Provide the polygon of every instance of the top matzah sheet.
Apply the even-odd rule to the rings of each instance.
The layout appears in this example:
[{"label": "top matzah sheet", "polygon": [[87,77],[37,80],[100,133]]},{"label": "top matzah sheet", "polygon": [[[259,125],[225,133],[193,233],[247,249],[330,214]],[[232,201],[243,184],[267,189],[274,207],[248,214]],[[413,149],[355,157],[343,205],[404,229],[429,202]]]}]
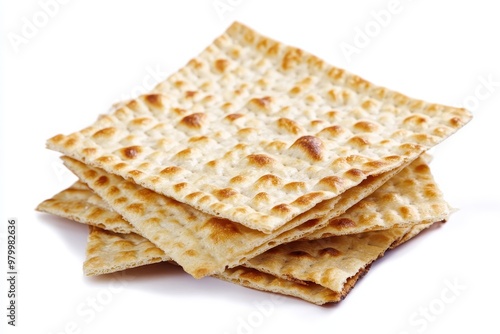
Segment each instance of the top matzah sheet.
[{"label": "top matzah sheet", "polygon": [[466,110],[416,100],[385,88],[376,86],[361,78],[329,65],[309,53],[280,43],[261,35],[240,23],[235,23],[199,55],[157,87],[152,94],[143,96],[102,117],[91,126],[70,135],[58,135],[48,140],[48,147],[91,165],[132,180],[139,184],[210,214],[223,217],[268,234],[325,199],[333,198],[367,178],[395,168],[413,159],[454,132],[470,120],[471,116]]}]

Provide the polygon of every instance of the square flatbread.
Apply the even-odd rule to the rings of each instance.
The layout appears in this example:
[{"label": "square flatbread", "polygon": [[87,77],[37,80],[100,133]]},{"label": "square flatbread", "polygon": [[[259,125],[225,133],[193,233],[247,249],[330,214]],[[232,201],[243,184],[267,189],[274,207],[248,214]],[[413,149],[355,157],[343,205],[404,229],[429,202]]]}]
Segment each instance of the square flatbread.
[{"label": "square flatbread", "polygon": [[206,214],[192,207],[145,188],[133,182],[95,167],[91,167],[71,158],[63,157],[65,165],[103,199],[115,211],[131,224],[140,234],[148,239],[165,252],[187,272],[197,278],[223,272],[228,267],[236,266],[274,246],[297,239],[327,224],[329,218],[336,217],[387,181],[397,170],[392,170],[380,176],[368,179],[360,185],[350,189],[336,198],[319,203],[316,207],[301,215],[271,234],[267,234],[228,220]]},{"label": "square flatbread", "polygon": [[66,155],[124,178],[216,217],[229,220],[266,233],[271,233],[323,201],[335,198],[372,176],[392,170],[412,160],[456,131],[471,119],[471,114],[463,109],[424,102],[373,84],[357,76],[330,65],[315,56],[297,48],[288,46],[264,36],[236,21],[201,53],[156,87],[154,91],[124,105],[82,130],[69,135],[58,135],[48,140],[47,146]]},{"label": "square flatbread", "polygon": [[[312,241],[291,243],[277,248],[286,247],[286,252],[271,250],[263,254],[277,262],[287,264],[274,271],[261,265],[262,269],[257,269],[248,264],[228,269],[215,277],[255,289],[295,296],[319,305],[326,303],[341,301],[354,286],[357,281],[368,271],[373,261],[383,256],[386,251],[413,237],[432,224],[421,224],[410,227],[389,229],[382,231],[368,232],[355,235],[334,237]],[[134,233],[120,234],[91,226],[88,241],[84,269],[87,275],[104,274],[148,264],[171,260],[168,256],[146,239]],[[311,280],[303,280],[304,273],[309,273]],[[299,273],[298,277],[293,273]]]},{"label": "square flatbread", "polygon": [[[187,272],[197,274],[197,270],[217,267],[220,273],[228,266],[234,267],[272,247],[298,238],[305,229],[329,223],[322,218],[310,220],[306,227],[299,225],[298,232],[288,231],[271,239],[270,235],[227,221],[221,221],[198,211],[191,207],[174,201],[166,197],[144,189],[133,183],[122,179],[114,182],[121,177],[111,175],[73,160],[67,160],[73,169],[110,202],[114,204],[120,214],[124,213],[125,220],[136,222],[129,227],[129,232],[133,231],[145,236],[182,266]],[[413,225],[421,222],[440,221],[448,217],[449,209],[434,181],[425,160],[421,158],[387,182],[370,196],[358,203],[355,210],[349,210],[340,218],[332,218],[329,224],[316,237],[356,233],[369,230],[385,229],[395,226]],[[58,214],[65,202],[56,201],[57,205],[54,210],[54,198],[40,203],[39,210]],[[140,215],[131,215],[129,207],[135,210],[140,206],[148,209]],[[102,212],[105,205],[101,204],[98,211]],[[89,197],[97,197],[91,192],[87,192]],[[139,225],[139,229],[131,228]]]}]

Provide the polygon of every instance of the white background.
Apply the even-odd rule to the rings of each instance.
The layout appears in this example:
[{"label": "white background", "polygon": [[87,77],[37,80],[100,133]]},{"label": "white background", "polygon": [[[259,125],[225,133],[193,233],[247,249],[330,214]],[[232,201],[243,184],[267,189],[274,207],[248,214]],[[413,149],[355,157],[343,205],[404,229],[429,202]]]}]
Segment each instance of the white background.
[{"label": "white background", "polygon": [[[52,8],[53,15],[44,23],[43,3],[35,0],[13,1],[1,1],[1,97],[1,251],[0,320],[3,333],[78,333],[168,333],[282,333],[449,333],[453,332],[498,333],[500,329],[498,302],[500,298],[498,269],[500,222],[498,163],[500,136],[500,54],[498,10],[491,1],[461,1],[401,0],[397,11],[381,27],[373,15],[389,7],[390,0],[364,1],[256,1],[245,0],[165,1],[71,0]],[[70,133],[90,124],[99,114],[107,112],[113,103],[140,93],[184,64],[226,29],[233,20],[238,20],[271,37],[307,50],[333,64],[347,69],[373,82],[425,100],[457,106],[467,105],[474,113],[474,121],[433,150],[432,170],[448,201],[459,209],[443,227],[425,233],[379,261],[343,302],[335,306],[320,307],[292,298],[273,300],[271,294],[251,290],[210,278],[196,280],[176,268],[162,264],[131,270],[124,276],[85,278],[82,272],[87,231],[85,226],[33,211],[38,203],[71,184],[75,178],[60,166],[58,154],[45,149],[45,140],[58,133]],[[19,219],[18,279],[18,327],[6,326],[7,304],[5,226],[9,216]],[[340,47],[348,44],[359,48],[349,57]],[[360,44],[360,31],[367,29],[372,36]],[[99,311],[93,311],[89,303],[96,297]],[[30,33],[27,21],[41,26]],[[446,289],[451,285],[459,285],[455,292]],[[421,313],[430,307],[427,320]]]}]

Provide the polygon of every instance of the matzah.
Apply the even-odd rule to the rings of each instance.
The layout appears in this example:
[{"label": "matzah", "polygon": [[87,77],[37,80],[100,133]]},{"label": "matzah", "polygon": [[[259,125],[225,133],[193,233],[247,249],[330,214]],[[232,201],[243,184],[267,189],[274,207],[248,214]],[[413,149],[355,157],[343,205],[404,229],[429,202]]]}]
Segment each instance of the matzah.
[{"label": "matzah", "polygon": [[48,141],[47,146],[92,166],[98,167],[222,219],[227,219],[267,233],[274,231],[324,200],[331,199],[358,185],[369,176],[382,174],[412,160],[453,133],[470,120],[471,114],[463,109],[424,102],[373,84],[357,76],[330,65],[313,55],[263,36],[240,23],[234,23],[197,57],[156,87],[154,91],[126,104],[82,130],[69,135],[56,135]]},{"label": "matzah", "polygon": [[90,189],[84,183],[77,181],[71,186],[39,204],[36,209],[39,211],[54,214],[60,216],[79,222],[98,227],[111,231],[119,233],[126,233],[135,232],[134,227],[127,222],[118,214],[109,209],[106,203],[101,199]]},{"label": "matzah", "polygon": [[[289,265],[282,266],[272,274],[273,270],[263,265],[262,271],[250,268],[255,265],[248,264],[225,270],[216,277],[241,285],[261,290],[274,292],[297,297],[318,304],[337,302],[343,299],[356,283],[366,272],[374,260],[382,256],[386,250],[399,244],[401,238],[407,237],[406,241],[431,224],[420,224],[404,228],[398,228],[349,236],[332,237],[328,239],[293,243],[280,246],[281,251],[270,250],[263,255]],[[87,276],[99,275],[159,262],[172,260],[172,259],[148,240],[134,233],[122,234],[104,230],[91,225],[88,238],[84,271]],[[318,283],[303,280],[305,272],[312,272],[323,278]],[[287,269],[291,267],[300,274],[296,276]],[[308,259],[313,259],[313,254],[316,259],[306,263]],[[60,204],[64,208],[64,199]],[[68,201],[69,207],[74,204]],[[285,247],[288,251],[282,252]],[[65,211],[57,211],[58,214]]]},{"label": "matzah", "polygon": [[74,159],[63,157],[65,165],[110,205],[113,209],[134,226],[137,231],[165,252],[187,272],[197,278],[222,272],[227,267],[234,267],[278,244],[298,239],[305,234],[328,223],[326,217],[339,215],[361,199],[371,193],[396,172],[396,169],[383,175],[365,180],[362,184],[349,190],[336,198],[341,204],[334,200],[324,201],[303,215],[321,212],[327,216],[303,218],[299,216],[273,233],[267,234],[230,221],[209,215],[194,208],[152,191],[116,175],[108,173],[101,169],[90,167]]},{"label": "matzah", "polygon": [[[373,261],[383,256],[386,250],[393,247],[410,229],[415,228],[412,237],[431,224],[424,224],[405,228],[395,228],[383,231],[369,232],[357,235],[333,237],[327,239],[303,242],[295,242],[287,245],[288,251],[284,253],[269,251],[264,254],[286,264],[273,273],[264,266],[263,270],[253,269],[247,264],[226,270],[215,277],[252,288],[294,296],[320,305],[325,303],[341,301],[353,287],[359,278],[365,274]],[[168,256],[146,239],[133,233],[125,234],[119,234],[92,227],[89,234],[84,268],[86,275],[97,275],[154,263],[171,260]],[[309,281],[303,281],[304,273],[314,273]],[[307,257],[311,258],[309,262],[303,260]],[[288,270],[293,267],[293,271]],[[299,276],[294,275],[299,272]]]}]

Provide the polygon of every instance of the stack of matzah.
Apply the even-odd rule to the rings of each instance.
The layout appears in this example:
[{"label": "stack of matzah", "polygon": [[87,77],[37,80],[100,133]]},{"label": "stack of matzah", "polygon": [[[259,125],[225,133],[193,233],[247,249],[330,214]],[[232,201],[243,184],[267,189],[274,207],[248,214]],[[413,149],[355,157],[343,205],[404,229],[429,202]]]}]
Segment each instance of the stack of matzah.
[{"label": "stack of matzah", "polygon": [[329,65],[311,54],[265,37],[236,22],[198,56],[155,88],[151,93],[118,106],[114,112],[102,116],[92,125],[69,135],[58,135],[48,140],[48,148],[64,153],[63,162],[81,180],[42,204],[37,209],[91,225],[84,271],[88,275],[97,275],[162,261],[173,261],[196,278],[211,275],[249,287],[291,295],[319,304],[340,301],[376,260],[386,251],[408,240],[430,225],[448,219],[449,208],[432,178],[423,153],[469,122],[471,116],[466,110],[423,102],[372,84],[361,78]]}]

